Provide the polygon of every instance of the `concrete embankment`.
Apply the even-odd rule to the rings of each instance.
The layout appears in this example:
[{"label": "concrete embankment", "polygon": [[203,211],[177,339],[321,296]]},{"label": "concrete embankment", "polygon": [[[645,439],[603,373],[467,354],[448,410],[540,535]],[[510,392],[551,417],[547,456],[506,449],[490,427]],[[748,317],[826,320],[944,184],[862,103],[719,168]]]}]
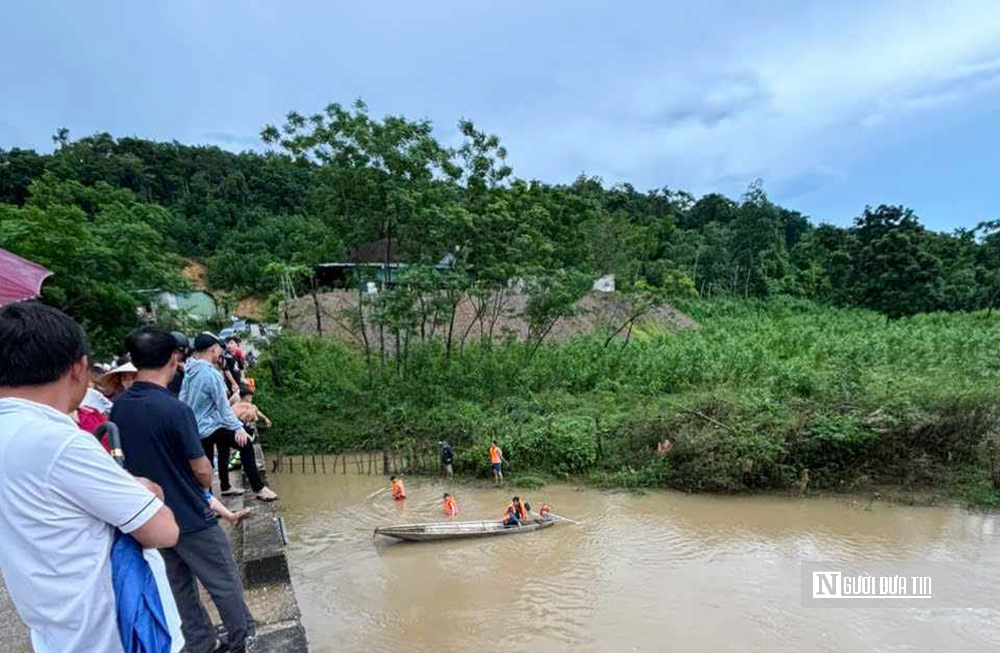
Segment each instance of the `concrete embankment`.
[{"label": "concrete embankment", "polygon": [[[248,648],[249,653],[306,653],[308,649],[305,632],[300,622],[300,611],[291,582],[284,544],[275,506],[258,501],[249,492],[245,497],[227,498],[226,504],[233,510],[241,509],[244,503],[254,511],[236,528],[224,526],[237,563],[242,571],[248,607],[256,622],[256,637]],[[0,653],[28,653],[32,651],[28,631],[19,618],[3,583],[0,578]],[[221,622],[208,595],[202,591],[202,600],[216,624]]]},{"label": "concrete embankment", "polygon": [[[300,611],[291,581],[284,543],[275,506],[258,501],[249,492],[245,500],[241,497],[225,502],[234,511],[243,507],[244,500],[254,511],[236,528],[227,531],[236,561],[242,571],[247,604],[256,622],[257,636],[248,650],[252,653],[306,653],[308,649],[305,632],[300,622]],[[221,623],[209,598],[203,591],[203,603],[211,608],[213,622]]]}]

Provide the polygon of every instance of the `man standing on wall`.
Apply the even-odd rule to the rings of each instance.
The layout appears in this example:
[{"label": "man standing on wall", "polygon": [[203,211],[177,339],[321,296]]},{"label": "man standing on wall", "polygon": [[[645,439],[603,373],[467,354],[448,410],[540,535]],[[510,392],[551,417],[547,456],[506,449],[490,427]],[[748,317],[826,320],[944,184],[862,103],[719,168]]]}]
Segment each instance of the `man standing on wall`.
[{"label": "man standing on wall", "polygon": [[194,344],[194,353],[185,366],[185,374],[179,398],[193,410],[204,450],[210,461],[217,446],[218,449],[218,470],[222,495],[241,495],[244,490],[231,487],[229,477],[229,450],[234,447],[238,449],[247,478],[258,499],[271,502],[279,497],[264,485],[258,470],[251,438],[231,408],[222,375],[216,367],[224,348],[223,343],[213,334],[206,332],[196,337]]},{"label": "man standing on wall", "polygon": [[69,417],[85,395],[90,379],[86,339],[82,328],[64,313],[38,303],[17,303],[0,308],[0,566],[15,606],[30,630],[35,653],[119,653],[123,650],[117,622],[110,555],[117,530],[130,535],[145,548],[171,547],[178,541],[178,528],[173,513],[153,493],[160,490],[150,481],[133,477],[117,465],[96,440]]},{"label": "man standing on wall", "polygon": [[199,598],[196,578],[209,592],[227,630],[229,651],[243,652],[252,620],[244,600],[244,589],[227,539],[210,510],[212,469],[201,443],[195,418],[191,408],[173,397],[167,387],[179,364],[176,340],[170,332],[154,327],[143,327],[131,332],[125,347],[138,371],[136,382],[116,403],[110,417],[119,426],[127,467],[132,473],[147,476],[163,486],[165,502],[175,511],[181,534],[176,545],[162,551],[169,579],[182,620],[183,633],[190,653],[209,653],[216,650],[216,632]]}]

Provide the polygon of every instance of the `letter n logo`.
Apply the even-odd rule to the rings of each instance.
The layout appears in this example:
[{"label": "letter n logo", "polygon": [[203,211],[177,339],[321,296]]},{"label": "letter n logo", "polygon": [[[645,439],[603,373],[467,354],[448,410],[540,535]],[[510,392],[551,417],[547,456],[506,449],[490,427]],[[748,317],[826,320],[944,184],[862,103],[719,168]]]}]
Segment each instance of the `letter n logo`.
[{"label": "letter n logo", "polygon": [[829,571],[817,571],[812,573],[812,598],[839,598],[841,595],[841,573]]}]

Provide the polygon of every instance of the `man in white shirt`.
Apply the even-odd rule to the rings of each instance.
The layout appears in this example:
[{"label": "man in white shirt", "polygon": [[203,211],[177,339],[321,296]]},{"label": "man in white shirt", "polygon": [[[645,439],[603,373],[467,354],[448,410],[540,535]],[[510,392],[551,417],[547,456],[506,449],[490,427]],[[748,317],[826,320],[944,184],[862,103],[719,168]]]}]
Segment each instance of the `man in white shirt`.
[{"label": "man in white shirt", "polygon": [[110,553],[116,529],[132,535],[145,548],[173,547],[179,535],[173,513],[154,495],[155,483],[133,477],[119,467],[92,436],[80,430],[68,415],[78,407],[88,385],[87,341],[81,327],[60,311],[37,303],[17,303],[0,308],[0,566],[8,589],[22,619],[29,628],[35,653],[67,653],[122,652],[111,572]]}]

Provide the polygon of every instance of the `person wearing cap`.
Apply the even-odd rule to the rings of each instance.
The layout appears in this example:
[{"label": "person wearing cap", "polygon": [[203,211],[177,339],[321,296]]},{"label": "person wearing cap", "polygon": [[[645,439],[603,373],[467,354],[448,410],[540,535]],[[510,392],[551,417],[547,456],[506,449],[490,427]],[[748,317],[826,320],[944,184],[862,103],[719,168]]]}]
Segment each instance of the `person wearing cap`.
[{"label": "person wearing cap", "polygon": [[226,537],[212,513],[216,509],[229,520],[238,522],[244,513],[233,514],[211,496],[212,466],[201,443],[197,422],[191,407],[173,397],[167,388],[179,364],[177,341],[172,334],[160,328],[147,326],[136,329],[126,339],[126,348],[139,371],[137,380],[115,405],[111,417],[118,424],[127,469],[134,474],[150,478],[164,489],[164,501],[175,513],[181,534],[175,545],[162,551],[167,573],[181,617],[184,637],[191,653],[206,653],[216,650],[216,633],[200,601],[196,579],[205,587],[216,606],[228,634],[229,651],[243,651],[250,627],[241,578]]},{"label": "person wearing cap", "polygon": [[236,495],[244,493],[242,489],[233,488],[230,484],[228,464],[230,449],[235,448],[239,450],[245,473],[253,491],[258,499],[268,501],[277,500],[277,495],[263,484],[258,471],[252,439],[230,405],[222,375],[216,366],[225,346],[216,335],[204,331],[196,337],[193,348],[194,352],[185,365],[185,372],[179,398],[193,409],[202,444],[209,461],[218,448],[218,470],[222,495]]}]

